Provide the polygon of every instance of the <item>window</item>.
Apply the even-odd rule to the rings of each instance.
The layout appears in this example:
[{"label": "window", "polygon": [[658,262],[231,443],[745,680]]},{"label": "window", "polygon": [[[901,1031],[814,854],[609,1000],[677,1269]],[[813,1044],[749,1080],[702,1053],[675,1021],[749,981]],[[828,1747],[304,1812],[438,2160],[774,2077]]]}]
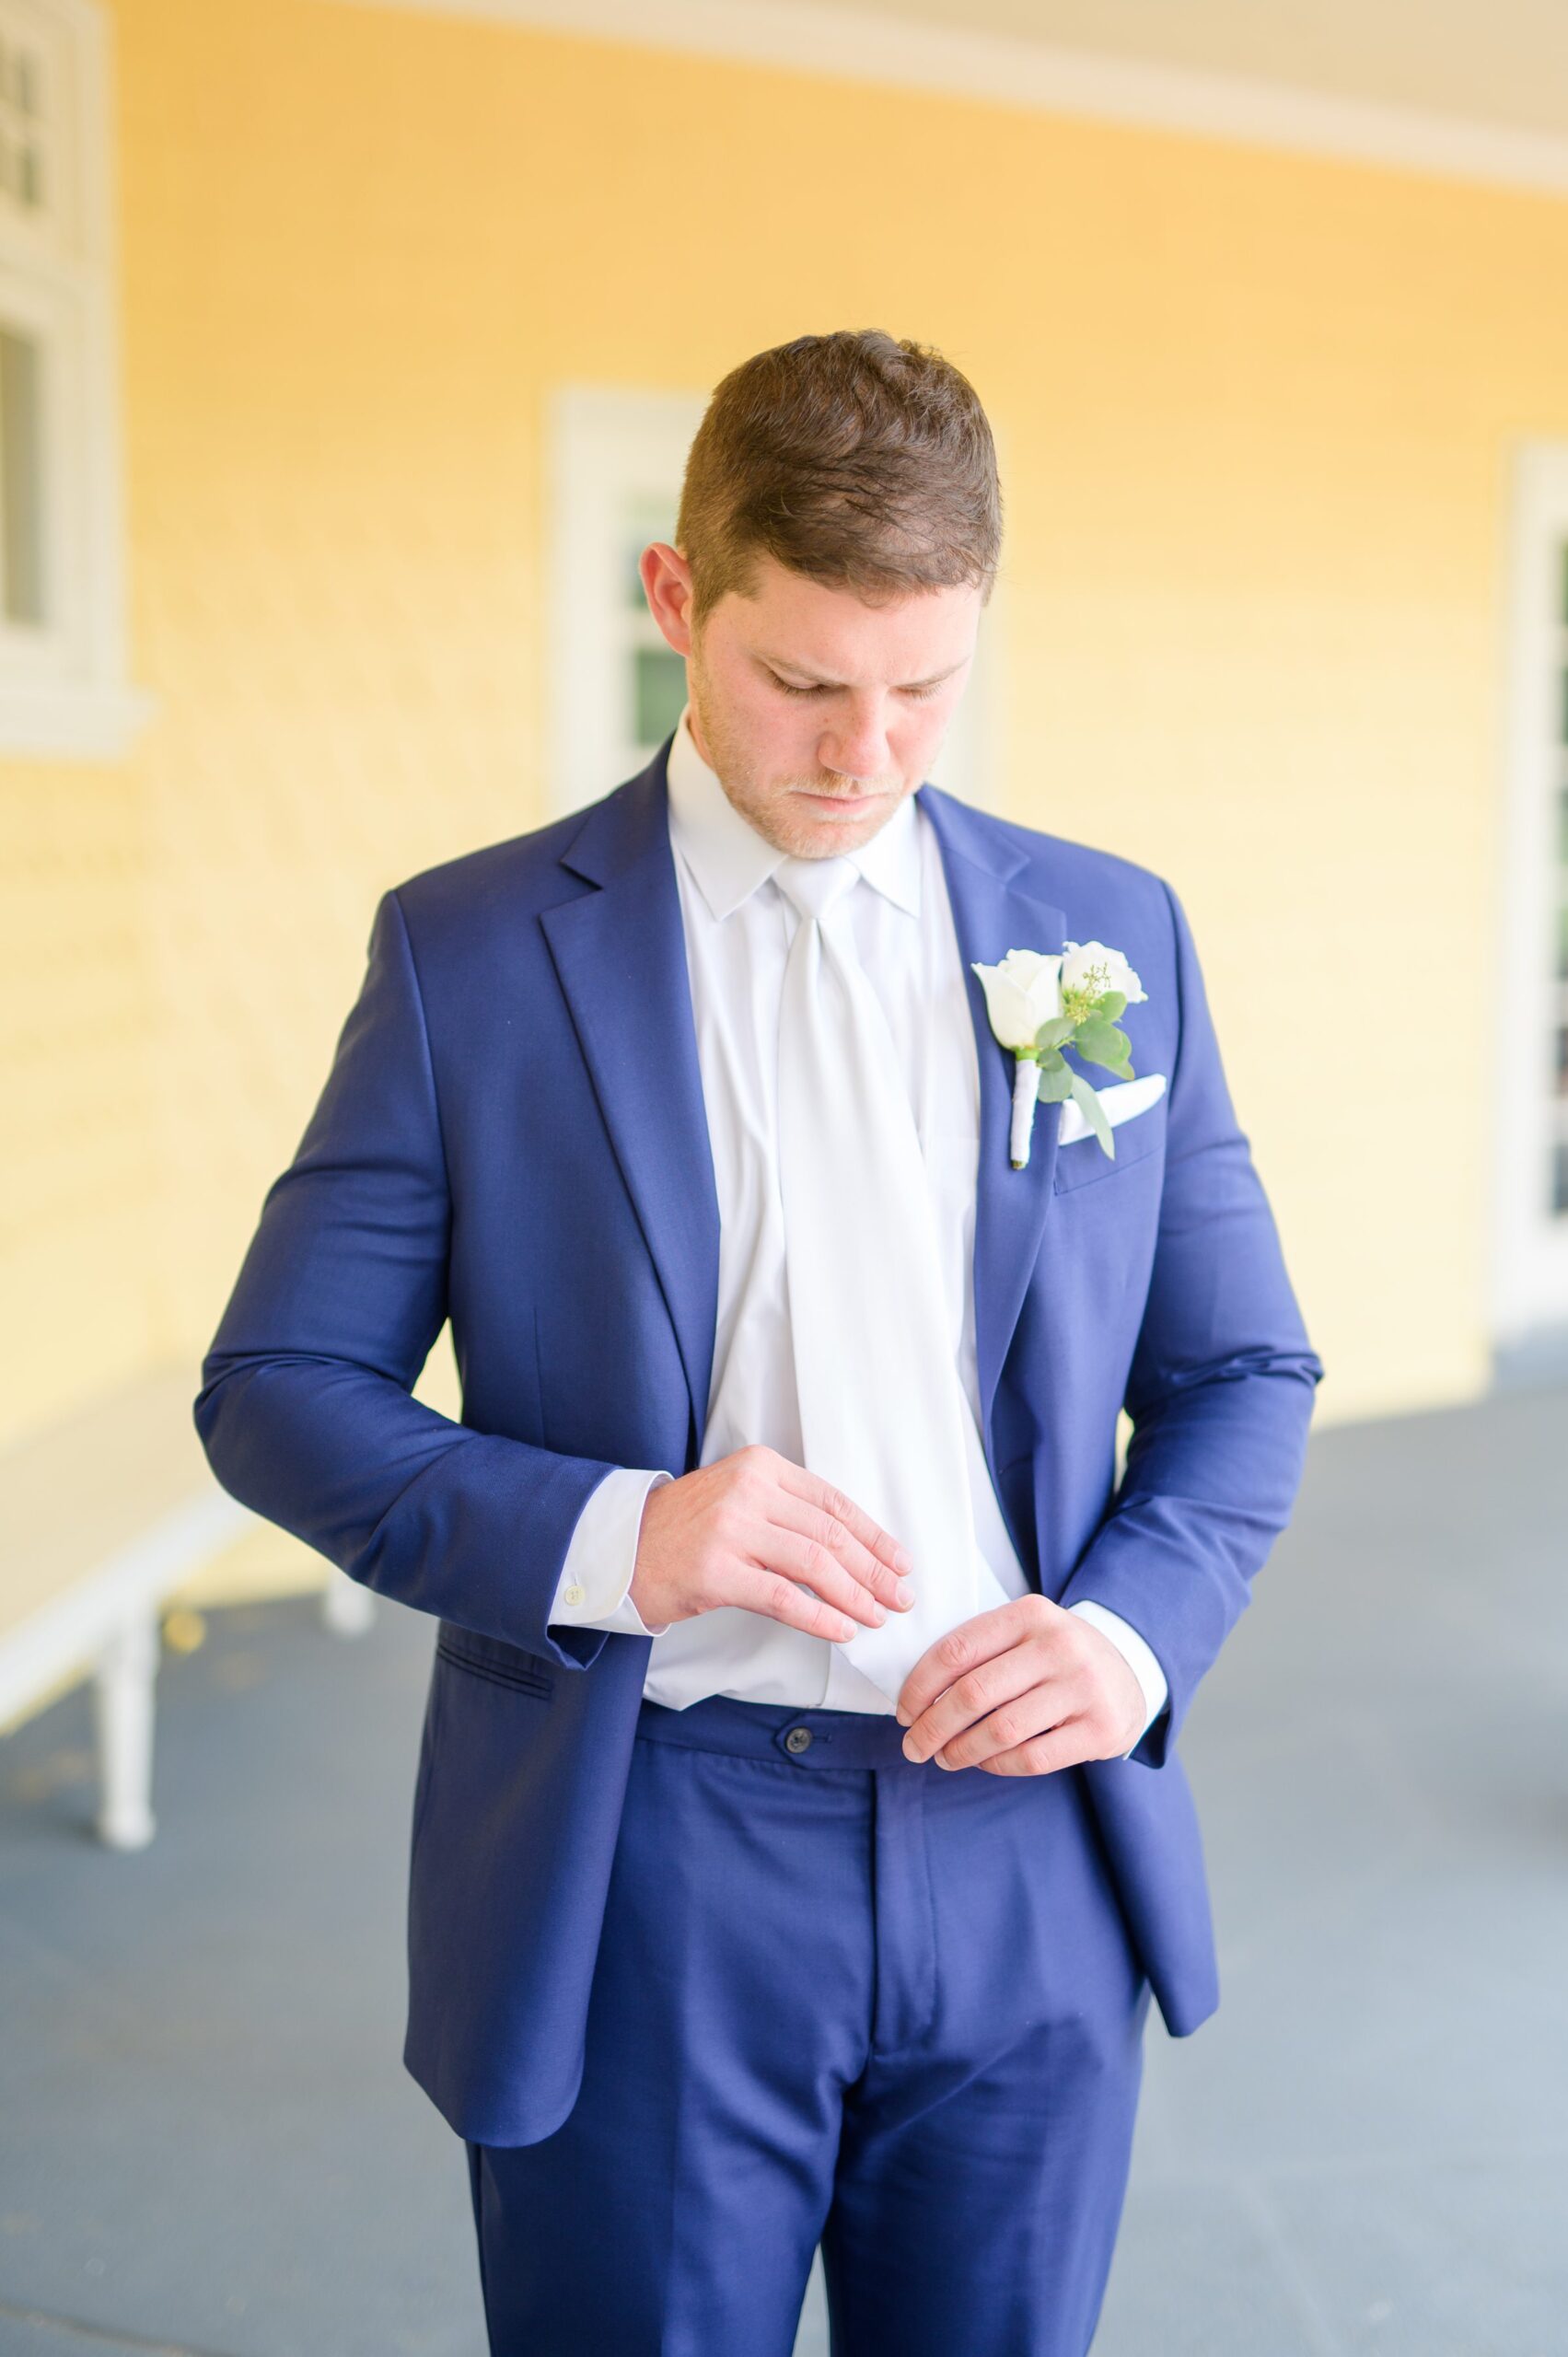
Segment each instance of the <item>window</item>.
[{"label": "window", "polygon": [[0,750],[102,759],[121,751],[147,704],[125,685],[119,468],[110,256],[107,34],[95,0],[0,0]]},{"label": "window", "polygon": [[[653,540],[674,542],[675,520],[687,454],[706,406],[707,397],[581,386],[558,392],[552,425],[553,627],[549,802],[552,816],[581,807],[643,769],[675,725],[686,698],[686,663],[668,644],[648,609],[638,569],[642,551]],[[995,589],[982,617],[976,662],[931,777],[964,798],[990,807],[991,689],[1002,594]]]},{"label": "window", "polygon": [[1497,1045],[1495,1318],[1501,1374],[1568,1364],[1568,447],[1536,445],[1520,451],[1516,476],[1510,638],[1508,784],[1501,928],[1503,1031]]}]

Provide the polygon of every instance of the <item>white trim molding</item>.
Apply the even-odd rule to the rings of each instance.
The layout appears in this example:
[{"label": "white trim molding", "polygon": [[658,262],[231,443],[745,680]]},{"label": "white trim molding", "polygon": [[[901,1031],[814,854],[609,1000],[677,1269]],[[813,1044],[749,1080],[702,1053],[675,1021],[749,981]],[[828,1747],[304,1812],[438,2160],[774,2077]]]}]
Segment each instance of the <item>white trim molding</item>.
[{"label": "white trim molding", "polygon": [[0,755],[108,762],[123,758],[157,706],[150,693],[127,687],[73,684],[67,680],[52,687],[0,685]]},{"label": "white trim molding", "polygon": [[332,5],[398,8],[671,51],[984,101],[1029,110],[1154,128],[1333,160],[1351,160],[1446,179],[1568,194],[1568,137],[1371,99],[1342,98],[1280,81],[1094,53],[1010,35],[930,25],[812,0],[332,0]]},{"label": "white trim molding", "polygon": [[656,747],[637,741],[630,683],[637,640],[657,652],[666,645],[650,613],[630,598],[632,540],[671,537],[688,453],[710,397],[704,392],[565,382],[552,389],[546,437],[551,617],[546,805],[551,818],[583,807],[641,770]]},{"label": "white trim molding", "polygon": [[[153,709],[153,699],[133,688],[128,678],[113,191],[110,30],[99,0],[0,0],[0,27],[15,77],[19,56],[37,64],[37,194],[20,202],[11,188],[0,211],[0,326],[35,358],[25,447],[12,449],[12,466],[28,483],[38,585],[28,611],[0,613],[0,753],[92,761],[122,758]],[[34,117],[24,110],[18,120],[31,136]]]},{"label": "white trim molding", "polygon": [[1521,1364],[1556,1355],[1568,1332],[1568,1209],[1554,1209],[1553,1165],[1557,1152],[1568,1149],[1568,1103],[1556,1089],[1559,1026],[1568,1023],[1568,984],[1560,946],[1568,921],[1568,857],[1563,840],[1568,811],[1568,446],[1531,442],[1516,450],[1513,485],[1506,650],[1506,733],[1498,941],[1496,1071],[1489,1132],[1493,1142],[1493,1328],[1498,1357]]}]

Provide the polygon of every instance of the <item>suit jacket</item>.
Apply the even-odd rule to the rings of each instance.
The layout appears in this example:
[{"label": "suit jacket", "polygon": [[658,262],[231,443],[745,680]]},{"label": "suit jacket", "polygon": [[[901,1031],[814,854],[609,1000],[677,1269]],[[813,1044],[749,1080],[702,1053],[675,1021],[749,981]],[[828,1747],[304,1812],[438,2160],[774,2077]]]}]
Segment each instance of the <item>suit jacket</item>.
[{"label": "suit jacket", "polygon": [[[203,1367],[194,1421],[219,1481],[377,1592],[435,1616],[438,1628],[412,1816],[407,2066],[455,2130],[477,2142],[527,2144],[553,2131],[575,2100],[593,1964],[651,1639],[546,1620],[578,1514],[610,1468],[697,1466],[709,1390],[716,1305],[718,1220],[667,809],[667,740],[646,768],[585,810],[422,873],[381,898],[363,985],[295,1160],[274,1183]],[[1096,1597],[1145,1635],[1167,1675],[1169,1705],[1130,1757],[1080,1767],[1130,1931],[1171,2035],[1190,2033],[1217,2004],[1217,1972],[1199,1829],[1177,1744],[1188,1708],[1295,1501],[1320,1362],[1309,1347],[1266,1199],[1234,1114],[1185,911],[1158,875],[1108,853],[989,816],[927,783],[917,792],[938,836],[977,1036],[982,1097],[972,1283],[986,1462],[1028,1578],[1063,1605]],[[994,962],[1014,946],[1057,951],[1068,936],[1123,949],[1149,996],[1126,1015],[1135,1070],[1167,1074],[1166,1093],[1116,1132],[1113,1161],[1092,1140],[1059,1148],[1060,1106],[1038,1107],[1029,1164],[1013,1170],[1007,1150],[1014,1059],[992,1035],[973,960]],[[409,1395],[448,1316],[462,1385],[457,1424]],[[1124,1404],[1133,1425],[1122,1482],[1115,1484],[1115,1428]]]}]

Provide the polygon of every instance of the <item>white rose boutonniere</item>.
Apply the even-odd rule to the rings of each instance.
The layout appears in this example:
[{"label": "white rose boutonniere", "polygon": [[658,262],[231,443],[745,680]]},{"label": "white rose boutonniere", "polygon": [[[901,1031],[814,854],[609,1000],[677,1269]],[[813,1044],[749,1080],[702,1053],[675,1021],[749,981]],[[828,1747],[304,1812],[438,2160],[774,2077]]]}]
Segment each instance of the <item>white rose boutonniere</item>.
[{"label": "white rose boutonniere", "polygon": [[1106,1066],[1121,1080],[1132,1078],[1131,1041],[1116,1022],[1128,1004],[1147,999],[1137,976],[1122,953],[1095,940],[1085,944],[1068,941],[1061,954],[1011,948],[997,965],[970,962],[982,981],[993,1034],[1016,1056],[1010,1143],[1011,1167],[1020,1169],[1028,1163],[1035,1102],[1075,1099],[1107,1155],[1115,1157],[1110,1126],[1091,1084],[1067,1065],[1061,1051],[1069,1044],[1086,1060]]}]

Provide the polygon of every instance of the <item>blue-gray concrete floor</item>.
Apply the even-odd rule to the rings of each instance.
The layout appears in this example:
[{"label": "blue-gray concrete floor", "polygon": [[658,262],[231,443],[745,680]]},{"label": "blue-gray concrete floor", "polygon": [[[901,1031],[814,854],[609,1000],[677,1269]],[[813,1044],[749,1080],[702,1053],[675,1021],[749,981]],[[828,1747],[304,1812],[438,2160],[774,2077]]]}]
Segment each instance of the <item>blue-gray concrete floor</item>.
[{"label": "blue-gray concrete floor", "polygon": [[[1193,2038],[1173,2043],[1153,2018],[1134,2171],[1096,2357],[1555,2357],[1568,2342],[1568,1391],[1556,1389],[1316,1434],[1296,1516],[1192,1712],[1183,1747],[1205,1824],[1221,1948],[1222,2009]],[[155,1846],[126,1858],[94,1844],[88,1711],[77,1692],[0,1745],[0,2357],[483,2357],[461,2148],[401,2069],[403,1871],[430,1624],[388,1607],[366,1640],[332,1640],[305,1599],[215,1614],[208,1643],[162,1672]],[[801,2321],[800,2357],[828,2349],[816,2279]]]}]

